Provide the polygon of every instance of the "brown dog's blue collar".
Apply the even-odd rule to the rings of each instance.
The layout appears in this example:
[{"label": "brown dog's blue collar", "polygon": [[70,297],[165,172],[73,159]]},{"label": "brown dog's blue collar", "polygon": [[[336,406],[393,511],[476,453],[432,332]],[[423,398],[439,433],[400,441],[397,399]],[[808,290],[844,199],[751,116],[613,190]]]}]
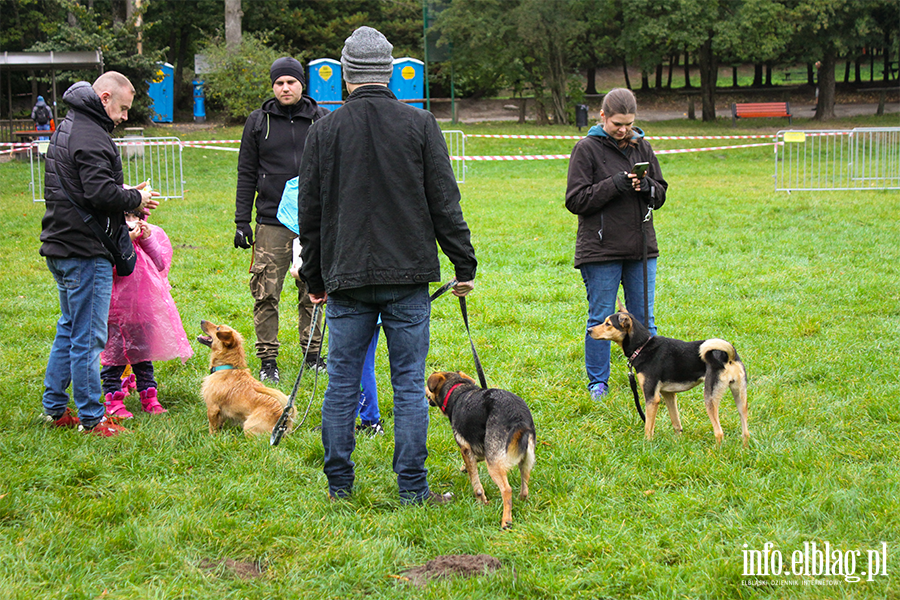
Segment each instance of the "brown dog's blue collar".
[{"label": "brown dog's blue collar", "polygon": [[223,370],[230,370],[236,368],[231,365],[219,365],[221,366],[214,367],[210,369],[210,373],[212,374]]}]

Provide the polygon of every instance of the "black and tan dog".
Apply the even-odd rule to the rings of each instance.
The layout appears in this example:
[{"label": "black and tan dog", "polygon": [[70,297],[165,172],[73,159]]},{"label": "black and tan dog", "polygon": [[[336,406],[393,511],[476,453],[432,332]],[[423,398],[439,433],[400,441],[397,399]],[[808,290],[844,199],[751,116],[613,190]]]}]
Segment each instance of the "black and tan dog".
[{"label": "black and tan dog", "polygon": [[461,372],[436,372],[427,379],[426,392],[430,404],[439,408],[449,418],[454,435],[460,449],[475,496],[486,505],[488,501],[478,475],[477,461],[486,461],[489,474],[500,490],[503,506],[501,526],[505,529],[512,525],[512,491],[507,475],[514,465],[519,467],[521,483],[519,498],[524,501],[529,496],[528,483],[535,460],[536,433],[531,413],[523,399],[508,391],[497,389],[482,389],[472,378]]},{"label": "black and tan dog", "polygon": [[749,443],[748,420],[747,377],[745,368],[732,344],[722,339],[712,339],[689,342],[658,336],[652,336],[647,328],[627,312],[621,311],[610,316],[601,324],[588,329],[592,339],[610,340],[619,344],[635,372],[644,396],[646,414],[645,435],[648,440],[653,437],[657,413],[660,401],[665,401],[675,431],[680,434],[682,430],[675,393],[688,390],[704,382],[704,400],[717,443],[722,443],[723,435],[718,414],[719,404],[727,388],[732,391],[740,417],[744,447]]}]

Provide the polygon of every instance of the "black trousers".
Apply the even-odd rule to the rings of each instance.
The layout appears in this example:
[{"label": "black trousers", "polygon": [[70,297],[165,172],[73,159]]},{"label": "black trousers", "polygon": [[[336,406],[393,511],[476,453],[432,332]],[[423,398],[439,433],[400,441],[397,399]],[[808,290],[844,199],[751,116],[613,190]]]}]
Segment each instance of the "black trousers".
[{"label": "black trousers", "polygon": [[[109,393],[113,393],[121,389],[121,377],[124,372],[127,365],[112,365],[102,367],[101,371],[102,389],[104,396]],[[137,391],[144,391],[152,387],[154,388],[158,387],[154,377],[154,369],[151,361],[146,361],[131,365],[136,378]]]}]

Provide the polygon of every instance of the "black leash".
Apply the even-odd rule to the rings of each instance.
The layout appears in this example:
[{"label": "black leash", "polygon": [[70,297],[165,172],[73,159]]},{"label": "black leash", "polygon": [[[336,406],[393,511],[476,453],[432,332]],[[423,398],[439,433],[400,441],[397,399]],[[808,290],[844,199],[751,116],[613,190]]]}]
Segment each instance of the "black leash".
[{"label": "black leash", "polygon": [[[482,388],[487,390],[486,378],[471,334],[468,317],[467,310],[466,300],[464,296],[460,296],[459,299],[460,310],[467,332],[474,361],[477,374]],[[432,302],[458,283],[455,279],[451,279],[430,296]]]},{"label": "black leash", "polygon": [[[648,269],[648,246],[646,226],[652,217],[652,205],[648,207],[648,211],[641,224],[642,242],[643,284],[644,319],[649,328],[649,292],[648,288],[649,284]],[[637,411],[642,421],[646,422],[645,414],[641,406],[636,379],[630,358],[628,361],[629,373],[629,381]]]},{"label": "black leash", "polygon": [[[306,365],[306,360],[309,354],[310,349],[318,316],[320,304],[315,304],[313,309],[311,330],[302,362],[294,385],[287,404],[273,429],[270,441],[270,446],[277,446],[280,442],[286,431],[290,417],[290,412],[293,407],[294,403]],[[313,393],[310,399],[310,405],[316,392],[318,377],[318,369],[316,369],[316,375]],[[323,337],[326,324],[323,322]],[[308,404],[307,411],[310,409]],[[305,421],[306,413],[303,418]],[[299,423],[302,424],[303,420]]]}]

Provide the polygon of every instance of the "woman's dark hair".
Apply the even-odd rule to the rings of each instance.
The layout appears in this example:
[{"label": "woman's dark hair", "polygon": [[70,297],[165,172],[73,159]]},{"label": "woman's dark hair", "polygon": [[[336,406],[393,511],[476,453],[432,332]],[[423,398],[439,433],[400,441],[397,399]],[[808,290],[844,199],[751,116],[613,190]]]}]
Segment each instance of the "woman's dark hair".
[{"label": "woman's dark hair", "polygon": [[637,110],[636,98],[631,90],[624,88],[614,88],[604,96],[601,107],[606,117],[608,117],[619,114],[635,114]]}]

